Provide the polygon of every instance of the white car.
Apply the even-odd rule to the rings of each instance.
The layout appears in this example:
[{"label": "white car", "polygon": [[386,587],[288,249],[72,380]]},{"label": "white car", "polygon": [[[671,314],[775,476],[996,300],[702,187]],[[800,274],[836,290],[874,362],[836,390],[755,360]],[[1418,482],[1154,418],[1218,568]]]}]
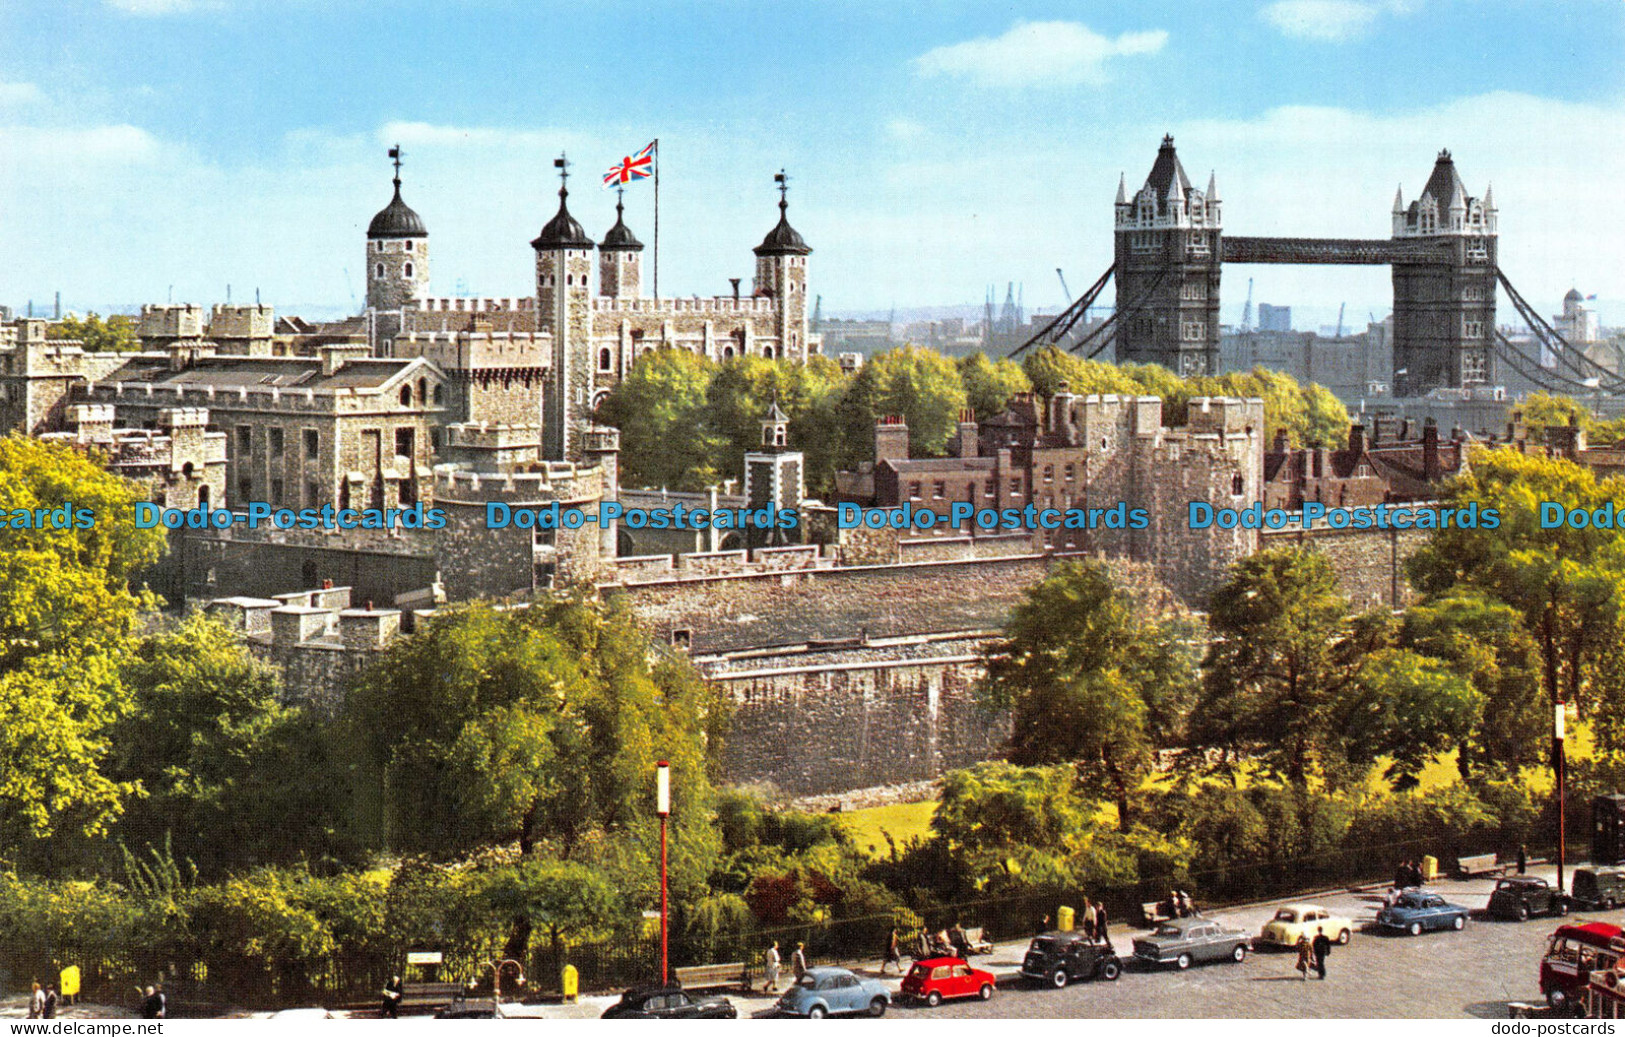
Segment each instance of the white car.
[{"label": "white car", "polygon": [[1333,914],[1326,908],[1315,904],[1304,903],[1288,905],[1280,908],[1273,919],[1264,926],[1259,938],[1260,943],[1289,948],[1296,946],[1300,936],[1306,936],[1312,941],[1319,931],[1323,931],[1328,938],[1337,944],[1346,945],[1351,941],[1354,924],[1350,919]]}]

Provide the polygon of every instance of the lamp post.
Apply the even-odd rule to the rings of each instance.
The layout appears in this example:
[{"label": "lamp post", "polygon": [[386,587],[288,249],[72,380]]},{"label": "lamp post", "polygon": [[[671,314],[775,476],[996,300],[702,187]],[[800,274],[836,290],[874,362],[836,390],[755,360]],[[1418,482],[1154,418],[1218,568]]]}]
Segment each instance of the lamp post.
[{"label": "lamp post", "polygon": [[1566,703],[1560,701],[1556,704],[1554,714],[1554,768],[1556,783],[1558,812],[1557,825],[1557,888],[1560,896],[1564,889],[1564,870],[1566,858],[1566,828],[1565,785],[1566,773],[1564,742],[1565,738]]},{"label": "lamp post", "polygon": [[660,917],[661,961],[661,985],[667,984],[669,971],[668,942],[669,907],[668,900],[667,851],[667,820],[670,813],[670,764],[662,759],[657,764],[657,812],[660,818],[660,878],[661,894]]}]

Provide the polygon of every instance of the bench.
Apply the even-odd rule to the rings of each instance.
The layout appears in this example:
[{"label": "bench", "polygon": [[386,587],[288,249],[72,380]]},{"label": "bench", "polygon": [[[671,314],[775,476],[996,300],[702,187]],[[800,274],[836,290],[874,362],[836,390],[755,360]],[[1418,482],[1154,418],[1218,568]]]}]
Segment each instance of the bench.
[{"label": "bench", "polygon": [[407,981],[402,983],[402,987],[399,1010],[404,1011],[411,1009],[426,1011],[437,1010],[463,998],[466,990],[462,984],[454,982],[432,981]]},{"label": "bench", "polygon": [[967,946],[971,954],[992,954],[994,947],[992,941],[986,938],[984,928],[980,927],[964,928],[964,933]]},{"label": "bench", "polygon": [[1175,916],[1163,911],[1163,906],[1167,901],[1151,902],[1140,904],[1142,921],[1145,926],[1154,927],[1163,921],[1169,920]]},{"label": "bench", "polygon": [[689,990],[733,988],[748,990],[750,986],[750,975],[747,966],[740,962],[681,967],[674,970],[676,980],[679,986]]},{"label": "bench", "polygon": [[1496,875],[1504,873],[1507,869],[1507,865],[1498,863],[1496,853],[1458,857],[1455,872],[1460,877],[1471,877],[1477,875]]}]

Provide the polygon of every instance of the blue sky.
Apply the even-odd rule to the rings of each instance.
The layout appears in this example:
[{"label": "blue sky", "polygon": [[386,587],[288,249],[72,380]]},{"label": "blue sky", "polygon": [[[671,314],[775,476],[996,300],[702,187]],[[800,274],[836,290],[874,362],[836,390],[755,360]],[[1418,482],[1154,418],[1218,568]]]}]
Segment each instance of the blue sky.
[{"label": "blue sky", "polygon": [[[566,149],[577,166],[571,209],[595,235],[613,220],[613,196],[595,187],[596,173],[656,135],[662,140],[662,293],[715,294],[752,269],[749,249],[774,222],[772,173],[792,172],[792,219],[814,247],[814,288],[834,311],[980,301],[988,284],[1022,281],[1029,307],[1059,305],[1058,265],[1079,288],[1110,264],[1110,206],[1120,171],[1142,181],[1163,132],[1173,132],[1193,180],[1216,170],[1229,232],[1385,237],[1395,184],[1418,191],[1439,147],[1451,147],[1474,194],[1492,180],[1501,213],[1503,267],[1547,311],[1571,283],[1598,295],[1604,319],[1625,322],[1625,207],[1615,198],[1625,167],[1625,4],[1618,0],[1303,0],[1164,3],[744,2],[457,3],[282,0],[11,0],[0,5],[0,302],[19,305],[60,288],[70,304],[202,301],[263,296],[283,309],[347,308],[360,276],[362,229],[389,194],[385,147],[399,139],[407,151],[406,198],[429,223],[435,290],[509,296],[531,291],[528,240],[555,209],[551,158]],[[1252,275],[1258,300],[1295,304],[1308,323],[1387,310],[1386,270],[1233,266],[1226,273],[1226,317],[1234,320]],[[653,236],[648,185],[628,195],[629,221],[646,242]]]}]

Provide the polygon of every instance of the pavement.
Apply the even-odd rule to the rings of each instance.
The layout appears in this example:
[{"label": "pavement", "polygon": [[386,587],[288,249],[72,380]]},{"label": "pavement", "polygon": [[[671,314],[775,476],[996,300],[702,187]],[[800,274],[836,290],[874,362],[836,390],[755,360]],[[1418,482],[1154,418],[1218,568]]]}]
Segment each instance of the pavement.
[{"label": "pavement", "polygon": [[[1314,902],[1356,922],[1352,944],[1332,949],[1326,981],[1302,979],[1295,969],[1295,952],[1261,950],[1249,954],[1245,962],[1198,965],[1184,972],[1126,961],[1124,975],[1115,982],[1083,981],[1059,990],[1026,985],[1017,974],[1028,939],[999,943],[991,954],[975,956],[972,965],[994,973],[1000,989],[990,1001],[947,1002],[935,1009],[895,1003],[887,1018],[1465,1018],[1506,1019],[1509,1001],[1541,1002],[1537,970],[1551,932],[1569,919],[1536,918],[1524,923],[1496,921],[1483,915],[1495,878],[1442,879],[1427,886],[1449,901],[1474,910],[1465,930],[1430,932],[1417,937],[1387,934],[1375,928],[1374,917],[1384,890],[1370,887],[1305,894],[1207,913],[1210,917],[1255,935],[1284,903]],[[591,995],[573,1004],[503,1004],[504,1016],[548,1019],[597,1018],[618,995]],[[728,993],[743,1019],[772,1015],[776,995]],[[129,1015],[123,1008],[79,1004],[62,1011],[63,1018],[101,1018]],[[1117,951],[1127,959],[1133,938],[1145,931],[1118,924],[1112,935]],[[26,998],[0,1000],[0,1019],[25,1015]],[[1625,909],[1582,916],[1625,926]],[[879,977],[879,961],[851,965],[860,975]],[[1529,872],[1554,882],[1555,868],[1537,864]],[[894,974],[882,977],[895,994],[902,978]]]}]

